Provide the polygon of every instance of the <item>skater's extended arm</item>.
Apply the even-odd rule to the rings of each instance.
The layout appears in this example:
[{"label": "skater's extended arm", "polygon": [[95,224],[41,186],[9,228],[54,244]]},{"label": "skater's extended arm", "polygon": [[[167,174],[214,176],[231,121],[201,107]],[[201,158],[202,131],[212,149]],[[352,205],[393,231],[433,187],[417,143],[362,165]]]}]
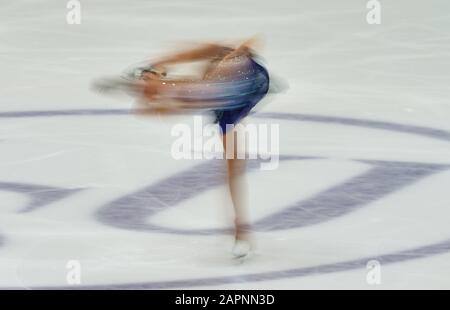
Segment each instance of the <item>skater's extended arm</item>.
[{"label": "skater's extended arm", "polygon": [[173,64],[198,60],[212,58],[222,54],[226,47],[216,44],[208,44],[198,48],[189,50],[182,52],[163,58],[152,65],[156,66],[154,67],[160,66],[164,66],[169,64]]}]

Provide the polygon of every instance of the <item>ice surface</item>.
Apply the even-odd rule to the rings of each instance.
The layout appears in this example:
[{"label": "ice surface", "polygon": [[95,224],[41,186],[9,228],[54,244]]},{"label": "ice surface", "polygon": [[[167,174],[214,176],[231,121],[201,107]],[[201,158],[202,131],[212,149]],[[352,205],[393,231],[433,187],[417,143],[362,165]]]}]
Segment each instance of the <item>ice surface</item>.
[{"label": "ice surface", "polygon": [[[0,7],[0,288],[25,287],[69,287],[67,262],[77,259],[81,265],[81,288],[287,288],[450,288],[450,208],[450,87],[450,3],[446,1],[382,1],[382,25],[367,25],[365,1],[214,1],[82,1],[82,24],[66,25],[66,1],[1,1]],[[263,54],[269,69],[289,82],[290,89],[262,105],[248,123],[279,123],[281,158],[279,169],[272,171],[253,170],[248,174],[250,210],[256,228],[257,254],[244,264],[235,264],[231,257],[232,237],[221,230],[231,225],[231,211],[224,185],[217,181],[213,164],[206,161],[175,161],[170,155],[172,124],[192,121],[192,116],[140,119],[128,114],[133,99],[102,97],[90,90],[90,84],[96,77],[119,74],[128,65],[174,49],[178,42],[239,39],[259,33],[266,39]],[[381,263],[381,285],[368,285],[366,263],[374,258]]]}]

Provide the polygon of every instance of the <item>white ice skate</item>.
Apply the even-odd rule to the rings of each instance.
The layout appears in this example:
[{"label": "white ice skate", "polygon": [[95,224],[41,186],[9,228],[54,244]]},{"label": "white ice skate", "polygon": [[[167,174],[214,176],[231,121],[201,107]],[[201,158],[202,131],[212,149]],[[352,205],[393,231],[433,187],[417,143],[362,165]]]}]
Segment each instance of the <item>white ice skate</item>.
[{"label": "white ice skate", "polygon": [[252,249],[251,243],[248,240],[236,239],[232,251],[232,253],[235,259],[245,259],[249,257],[251,255]]}]

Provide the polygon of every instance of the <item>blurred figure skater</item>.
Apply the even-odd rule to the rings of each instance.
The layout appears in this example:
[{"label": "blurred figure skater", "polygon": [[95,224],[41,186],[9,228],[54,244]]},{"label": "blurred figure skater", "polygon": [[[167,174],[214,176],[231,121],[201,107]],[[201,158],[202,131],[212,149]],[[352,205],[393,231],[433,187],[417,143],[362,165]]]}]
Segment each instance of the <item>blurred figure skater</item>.
[{"label": "blurred figure skater", "polygon": [[[269,91],[269,76],[267,70],[255,60],[253,49],[256,42],[253,38],[234,48],[218,44],[207,44],[195,49],[188,50],[162,58],[148,66],[132,71],[133,80],[129,81],[108,82],[97,86],[104,89],[119,87],[139,97],[139,107],[135,112],[142,115],[185,113],[189,111],[210,110],[215,114],[215,122],[220,126],[227,165],[227,180],[235,215],[235,242],[233,253],[235,257],[245,257],[250,253],[252,246],[246,204],[246,185],[243,179],[246,166],[245,159],[237,159],[238,148],[237,133],[234,128]],[[206,59],[207,63],[206,69],[196,78],[170,78],[167,74],[167,66]]]}]

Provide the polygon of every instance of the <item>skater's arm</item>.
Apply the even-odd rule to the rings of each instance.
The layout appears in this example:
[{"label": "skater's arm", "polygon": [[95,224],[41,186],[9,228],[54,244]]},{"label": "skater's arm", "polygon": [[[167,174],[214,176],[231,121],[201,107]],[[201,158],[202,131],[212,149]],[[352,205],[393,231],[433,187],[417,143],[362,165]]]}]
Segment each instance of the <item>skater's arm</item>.
[{"label": "skater's arm", "polygon": [[152,65],[155,67],[184,62],[199,60],[203,59],[212,58],[222,53],[225,47],[217,44],[208,44],[198,48],[194,49],[185,51],[180,53],[163,58]]}]

